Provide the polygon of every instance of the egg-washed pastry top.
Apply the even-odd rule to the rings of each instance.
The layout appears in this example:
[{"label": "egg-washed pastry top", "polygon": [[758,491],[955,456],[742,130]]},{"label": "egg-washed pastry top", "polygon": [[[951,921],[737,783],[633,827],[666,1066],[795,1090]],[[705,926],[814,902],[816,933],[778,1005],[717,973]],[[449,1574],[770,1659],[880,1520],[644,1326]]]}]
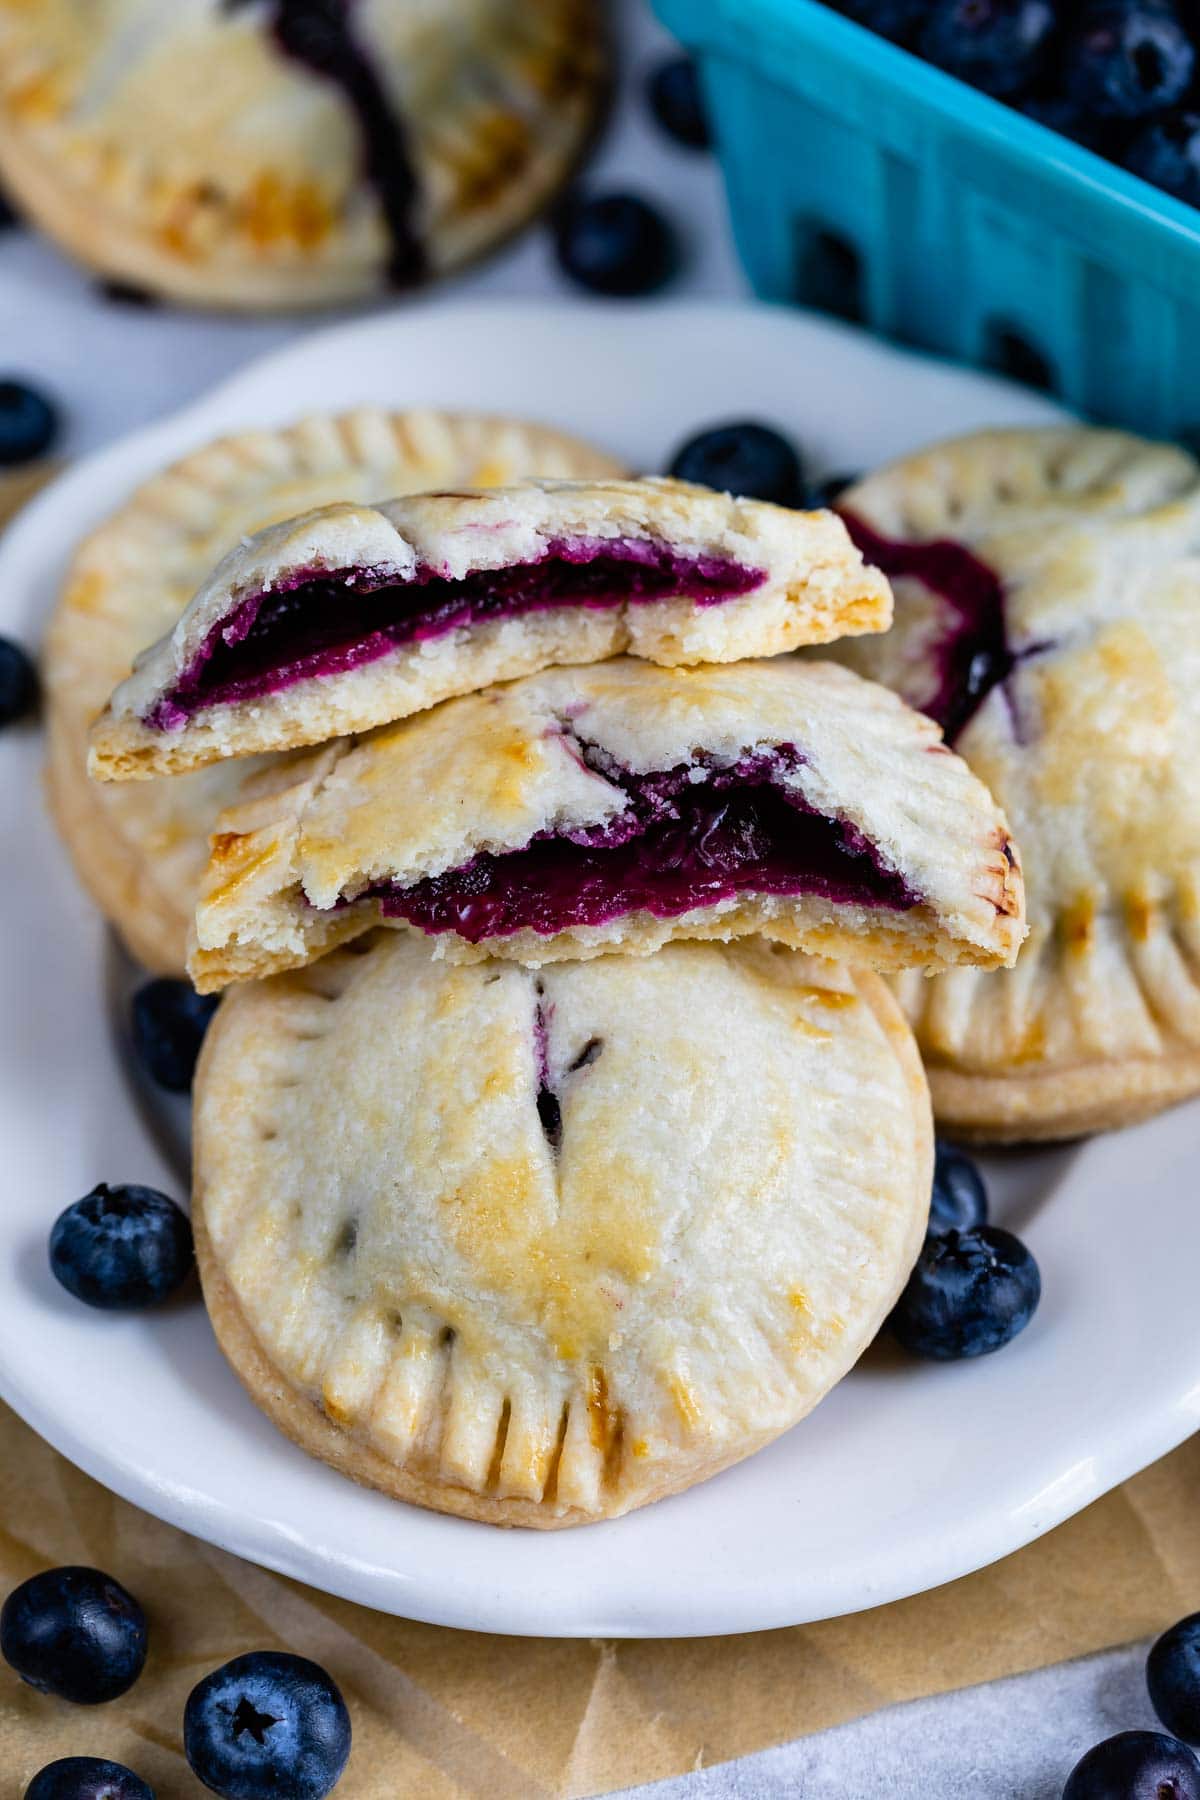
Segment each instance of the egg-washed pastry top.
[{"label": "egg-washed pastry top", "polygon": [[603,6],[591,0],[197,0],[0,0],[0,177],[23,210],[74,255],[112,278],[191,303],[235,308],[325,306],[420,281],[486,250],[533,215],[568,175],[595,118],[607,79]]},{"label": "egg-washed pastry top", "polygon": [[928,1098],[912,1038],[879,978],[752,939],[733,946],[673,944],[653,958],[602,957],[533,973],[511,964],[452,965],[432,959],[419,939],[383,931],[302,970],[237,990],[219,1008],[196,1075],[194,1213],[205,1296],[221,1345],[254,1398],[291,1438],[354,1478],[427,1506],[501,1524],[560,1526],[614,1515],[686,1487],[749,1454],[798,1421],[850,1368],[886,1317],[921,1244],[928,1211],[932,1144]]},{"label": "egg-washed pastry top", "polygon": [[216,815],[237,796],[248,764],[219,764],[174,778],[100,787],[87,779],[87,733],[115,685],[127,675],[137,653],[174,624],[201,582],[234,544],[281,519],[334,500],[362,505],[380,496],[436,486],[505,484],[529,475],[604,477],[622,472],[609,456],[573,437],[521,421],[488,416],[363,408],[341,414],[318,414],[281,428],[246,431],[204,446],[145,482],[79,546],[71,561],[44,645],[41,664],[46,701],[48,791],[55,817],[81,878],[136,958],[155,973],[182,975],[198,884]]},{"label": "egg-washed pastry top", "polygon": [[864,553],[888,572],[896,591],[895,627],[874,645],[838,647],[832,654],[889,685],[944,725],[948,740],[997,796],[1020,846],[1027,887],[1029,935],[1014,970],[988,973],[963,967],[927,983],[905,979],[900,988],[931,1073],[935,1104],[946,1124],[982,1137],[1062,1136],[1135,1117],[1200,1087],[1200,472],[1187,452],[1112,431],[1069,427],[978,434],[902,460],[850,489],[838,503]]},{"label": "egg-washed pastry top", "polygon": [[333,506],[272,528],[229,553],[166,637],[145,651],[94,728],[90,768],[102,779],[128,779],[184,770],[224,757],[305,745],[407,716],[447,698],[556,664],[587,663],[625,651],[662,664],[725,662],[885,626],[891,615],[887,583],[861,559],[833,514],[796,512],[665,479],[632,482],[531,482],[505,489],[426,493],[371,507]]},{"label": "egg-washed pastry top", "polygon": [[981,783],[943,746],[937,729],[886,691],[833,664],[784,659],[669,671],[630,659],[550,672],[453,701],[356,742],[342,740],[276,767],[219,820],[200,896],[190,971],[201,990],[301,963],[379,922],[416,927],[459,955],[500,955],[535,964],[616,948],[646,953],[675,935],[729,938],[759,929],[804,949],[890,968],[1013,960],[1024,930],[1020,864],[1002,815]]}]

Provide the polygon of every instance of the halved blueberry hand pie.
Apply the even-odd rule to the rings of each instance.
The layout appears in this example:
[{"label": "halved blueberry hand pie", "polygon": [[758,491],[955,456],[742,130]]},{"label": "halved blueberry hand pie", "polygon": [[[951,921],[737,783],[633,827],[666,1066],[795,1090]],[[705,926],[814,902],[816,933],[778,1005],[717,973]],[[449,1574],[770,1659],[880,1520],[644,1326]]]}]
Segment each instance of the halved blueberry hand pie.
[{"label": "halved blueberry hand pie", "polygon": [[944,749],[937,729],[886,690],[832,664],[786,659],[670,671],[630,659],[550,672],[452,701],[355,742],[344,739],[274,768],[219,820],[198,906],[191,974],[202,990],[302,963],[380,922],[416,927],[463,956],[490,954],[538,964],[615,948],[644,953],[677,936],[724,938],[760,930],[804,949],[889,968],[1012,961],[1024,931],[1020,867],[1001,812],[963,762]]},{"label": "halved blueberry hand pie", "polygon": [[106,780],[184,771],[219,758],[310,744],[410,715],[444,699],[556,664],[593,662],[626,650],[661,664],[724,662],[886,626],[891,614],[887,584],[859,555],[834,515],[798,513],[667,480],[531,483],[506,489],[427,493],[371,507],[342,505],[289,520],[230,553],[169,633],[143,654],[93,731],[90,770]]},{"label": "halved blueberry hand pie", "polygon": [[602,477],[621,472],[608,456],[558,432],[493,417],[363,411],[314,417],[291,427],[243,433],[197,451],[139,488],[122,509],[90,535],[75,555],[49,629],[43,660],[48,732],[48,788],[56,819],[86,886],[142,964],[158,972],[182,974],[196,893],[215,818],[239,793],[248,764],[219,764],[177,778],[100,787],[86,777],[88,731],[115,684],[127,675],[136,654],[176,621],[199,584],[233,544],[280,519],[333,500],[361,504],[381,495],[438,485],[506,483],[527,475]]},{"label": "halved blueberry hand pie", "polygon": [[301,0],[0,0],[0,174],[24,210],[75,255],[112,277],[188,302],[243,309],[328,305],[415,283],[475,256],[525,222],[554,192],[577,159],[606,85],[603,7],[586,0]]},{"label": "halved blueberry hand pie", "polygon": [[944,725],[950,742],[996,795],[1020,845],[1028,891],[1029,936],[1012,971],[955,970],[928,983],[904,977],[899,990],[925,1056],[938,1116],[951,1129],[989,1140],[1061,1137],[1128,1122],[1200,1089],[1200,547],[1200,469],[1188,453],[1110,431],[1064,428],[980,434],[905,459],[849,490],[839,503],[863,552],[889,573],[896,591],[896,625],[874,645],[838,647],[832,654],[891,686]]},{"label": "halved blueberry hand pie", "polygon": [[382,932],[298,972],[235,991],[217,1012],[196,1078],[194,1219],[205,1295],[221,1346],[256,1402],[297,1443],[353,1478],[428,1507],[500,1524],[562,1526],[612,1516],[687,1487],[748,1455],[800,1420],[853,1365],[890,1310],[921,1243],[929,1204],[932,1140],[927,1092],[911,1036],[880,980],[753,939],[735,946],[671,945],[653,958],[604,957],[532,973],[513,964],[436,962],[418,939]]}]

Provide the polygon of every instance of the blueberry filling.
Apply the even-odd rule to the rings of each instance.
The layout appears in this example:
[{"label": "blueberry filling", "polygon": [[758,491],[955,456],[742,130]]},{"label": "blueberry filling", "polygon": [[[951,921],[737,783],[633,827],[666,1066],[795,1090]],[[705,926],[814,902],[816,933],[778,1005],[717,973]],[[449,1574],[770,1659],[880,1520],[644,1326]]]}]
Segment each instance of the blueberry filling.
[{"label": "blueberry filling", "polygon": [[192,713],[210,705],[240,701],[279,691],[302,679],[342,672],[378,659],[401,645],[439,636],[454,629],[569,605],[603,609],[681,596],[699,605],[716,604],[751,591],[765,580],[764,571],[720,557],[682,555],[652,540],[580,540],[552,543],[538,561],[451,578],[423,565],[410,580],[380,570],[299,571],[271,592],[248,596],[216,626],[173,688],[145,715],[145,724],[157,730],[180,730]]},{"label": "blueberry filling", "polygon": [[[541,833],[523,848],[502,854],[481,853],[464,865],[405,887],[389,881],[366,889],[386,917],[402,918],[431,934],[451,930],[472,943],[529,929],[542,935],[605,922],[638,910],[665,919],[745,893],[818,896],[830,901],[906,911],[921,899],[851,824],[812,811],[797,794],[773,778],[802,760],[792,746],[779,749],[745,759],[733,768],[689,767],[642,775],[603,764],[604,776],[624,789],[628,806],[611,824],[568,835]],[[603,760],[583,745],[584,760],[599,768]],[[542,1120],[550,1137],[554,1120]]]},{"label": "blueberry filling", "polygon": [[992,690],[1006,680],[1019,660],[1007,641],[1003,587],[997,575],[961,543],[944,539],[912,543],[884,538],[853,513],[841,514],[854,544],[892,580],[912,576],[946,602],[954,616],[934,648],[938,683],[932,696],[913,697],[916,705],[942,727],[947,742],[953,743],[970,722]]}]

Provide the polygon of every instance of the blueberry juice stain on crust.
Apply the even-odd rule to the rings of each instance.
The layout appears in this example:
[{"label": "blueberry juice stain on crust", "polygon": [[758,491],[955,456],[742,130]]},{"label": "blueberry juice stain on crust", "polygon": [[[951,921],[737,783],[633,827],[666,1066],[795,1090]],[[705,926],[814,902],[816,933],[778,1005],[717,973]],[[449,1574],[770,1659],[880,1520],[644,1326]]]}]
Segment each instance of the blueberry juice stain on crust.
[{"label": "blueberry juice stain on crust", "polygon": [[216,626],[171,691],[146,714],[144,722],[154,730],[180,730],[192,713],[210,705],[237,702],[284,689],[300,680],[344,672],[382,657],[401,645],[439,636],[452,630],[564,606],[605,609],[681,596],[699,605],[717,604],[752,591],[765,579],[764,572],[720,557],[683,556],[651,540],[578,540],[551,544],[537,561],[452,578],[424,566],[407,580],[390,571],[362,569],[298,571],[271,592],[248,596]]},{"label": "blueberry juice stain on crust", "polygon": [[628,808],[611,824],[566,836],[542,833],[523,848],[500,854],[481,853],[464,865],[403,888],[388,882],[367,890],[387,917],[402,918],[431,934],[451,930],[473,944],[527,930],[548,936],[567,929],[598,925],[639,910],[664,919],[745,894],[813,895],[833,902],[906,911],[921,899],[851,825],[809,810],[799,796],[771,778],[799,760],[794,750],[783,746],[729,768],[708,770],[698,782],[692,767],[641,776],[606,766],[605,775],[625,790]]},{"label": "blueberry juice stain on crust", "polygon": [[[354,32],[352,22],[353,0],[271,0],[269,13],[273,38],[287,57],[338,88],[357,125],[365,176],[378,198],[390,241],[388,272],[392,285],[404,288],[420,281],[427,273],[427,258],[414,221],[421,193],[409,149],[407,132],[382,80]],[[242,10],[251,0],[226,0],[226,10]]]}]

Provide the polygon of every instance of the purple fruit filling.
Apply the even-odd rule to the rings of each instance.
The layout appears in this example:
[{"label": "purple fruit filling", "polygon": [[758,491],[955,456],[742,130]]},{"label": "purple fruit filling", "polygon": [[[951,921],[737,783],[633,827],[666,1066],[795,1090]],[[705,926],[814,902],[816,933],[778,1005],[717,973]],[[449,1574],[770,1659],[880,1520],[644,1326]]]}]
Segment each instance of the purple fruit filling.
[{"label": "purple fruit filling", "polygon": [[1007,641],[1003,587],[997,575],[964,545],[947,539],[911,543],[884,538],[853,513],[841,514],[853,541],[866,557],[892,579],[914,577],[948,604],[952,617],[934,648],[938,683],[932,696],[908,696],[941,726],[947,742],[955,742],[993,689],[1008,679],[1018,659]]},{"label": "purple fruit filling", "polygon": [[173,688],[145,715],[145,723],[154,730],[180,730],[195,711],[216,704],[243,701],[281,690],[302,679],[339,673],[378,659],[401,645],[435,637],[454,629],[560,607],[606,608],[680,597],[701,605],[717,604],[752,591],[764,582],[765,572],[721,557],[685,556],[653,540],[568,540],[550,545],[538,561],[451,578],[422,566],[411,579],[398,579],[393,570],[300,571],[271,592],[249,596],[218,623]]},{"label": "purple fruit filling", "polygon": [[523,848],[502,854],[481,853],[465,865],[405,887],[385,882],[367,890],[386,916],[402,918],[432,934],[450,930],[472,943],[528,929],[547,936],[572,927],[597,925],[638,910],[666,919],[746,893],[818,896],[836,902],[907,911],[921,899],[851,824],[817,813],[777,778],[803,760],[791,745],[746,759],[729,769],[687,766],[642,776],[614,766],[593,749],[581,745],[582,758],[625,791],[628,806],[611,824],[570,835],[540,834]]}]

